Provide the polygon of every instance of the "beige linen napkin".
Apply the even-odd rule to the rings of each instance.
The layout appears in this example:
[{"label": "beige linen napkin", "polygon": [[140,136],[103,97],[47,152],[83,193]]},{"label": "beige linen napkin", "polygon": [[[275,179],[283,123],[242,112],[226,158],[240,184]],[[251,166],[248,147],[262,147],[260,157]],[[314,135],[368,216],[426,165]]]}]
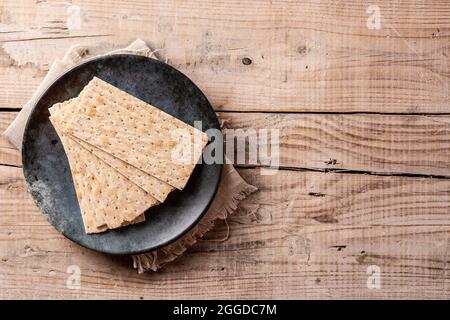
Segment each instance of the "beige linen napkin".
[{"label": "beige linen napkin", "polygon": [[[183,236],[172,243],[157,250],[138,255],[132,255],[133,266],[140,273],[151,270],[155,271],[180,256],[201,237],[214,226],[215,221],[219,219],[225,219],[237,209],[239,202],[258,189],[247,183],[239,174],[231,164],[224,164],[222,175],[222,179],[216,195],[208,211],[199,222],[196,226],[195,226]],[[14,145],[19,149],[21,148],[23,135],[27,120],[37,101],[46,88],[64,72],[81,62],[90,58],[88,48],[81,46],[74,46],[69,49],[61,60],[57,59],[51,66],[46,76],[35,92],[32,97],[24,106],[16,118],[3,134]],[[137,39],[126,48],[115,50],[107,53],[104,55],[127,53],[141,55],[156,59],[155,54],[156,50],[151,50],[142,39]]]}]

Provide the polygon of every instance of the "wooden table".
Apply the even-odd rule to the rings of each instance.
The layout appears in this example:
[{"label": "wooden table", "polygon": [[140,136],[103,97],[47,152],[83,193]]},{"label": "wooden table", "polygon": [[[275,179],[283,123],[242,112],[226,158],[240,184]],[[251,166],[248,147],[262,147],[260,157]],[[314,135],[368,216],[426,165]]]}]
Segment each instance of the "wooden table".
[{"label": "wooden table", "polygon": [[[22,173],[20,155],[3,137],[0,141],[0,298],[194,298],[450,298],[450,11],[448,0],[420,1],[323,1],[319,0],[297,1],[143,1],[55,1],[1,0],[0,8],[0,129],[4,130],[41,81],[52,62],[74,44],[88,45],[92,55],[123,47],[139,36],[159,51],[157,55],[192,78],[210,99],[220,118],[228,120],[228,128],[280,128],[280,170],[276,175],[262,176],[257,164],[240,166],[239,173],[261,190],[243,202],[238,212],[229,220],[230,238],[221,242],[228,228],[222,222],[182,257],[159,272],[139,275],[131,267],[129,257],[110,257],[81,248],[55,231],[38,211],[26,189]],[[66,286],[71,265],[80,266],[82,286],[77,291]],[[381,286],[369,285],[375,275]]]}]

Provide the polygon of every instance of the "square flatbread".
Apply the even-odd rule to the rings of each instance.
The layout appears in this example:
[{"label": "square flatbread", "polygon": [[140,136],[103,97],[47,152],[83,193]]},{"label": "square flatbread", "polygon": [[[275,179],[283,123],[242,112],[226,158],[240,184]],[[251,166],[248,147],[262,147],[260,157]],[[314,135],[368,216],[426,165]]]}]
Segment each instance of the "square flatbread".
[{"label": "square flatbread", "polygon": [[74,136],[102,150],[179,189],[183,189],[187,182],[208,140],[207,135],[201,131],[109,84],[95,77],[81,92],[75,108],[61,108],[57,115],[63,132]]},{"label": "square flatbread", "polygon": [[[174,187],[125,162],[100,149],[99,149],[83,140],[73,136],[69,136],[86,149],[88,150],[133,182],[162,203],[166,198],[170,192],[174,190]],[[53,119],[57,117],[62,108],[75,108],[78,98],[73,98],[73,99],[60,103],[54,105],[50,110]],[[61,117],[57,118],[61,120]]]},{"label": "square flatbread", "polygon": [[143,214],[146,209],[154,205],[159,204],[157,200],[84,148],[74,140],[64,134],[59,130],[57,122],[51,117],[50,118],[62,141],[68,157],[74,183],[85,227],[86,233],[96,233],[119,227],[144,220]]}]

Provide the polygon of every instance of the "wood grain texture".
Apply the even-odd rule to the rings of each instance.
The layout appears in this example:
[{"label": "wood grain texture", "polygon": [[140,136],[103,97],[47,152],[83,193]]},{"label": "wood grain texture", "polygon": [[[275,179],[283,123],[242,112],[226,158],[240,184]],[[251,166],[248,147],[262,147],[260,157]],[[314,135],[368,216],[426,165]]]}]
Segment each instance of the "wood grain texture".
[{"label": "wood grain texture", "polygon": [[[239,113],[228,113],[219,112],[218,117],[225,122],[225,126],[230,129],[242,129],[244,134],[248,136],[260,135],[260,129],[278,129],[280,137],[280,168],[332,170],[343,171],[347,170],[383,174],[409,174],[450,176],[450,116],[379,115],[357,115],[335,114],[330,115]],[[3,136],[0,140],[0,164],[21,166],[20,152],[15,150]],[[17,113],[0,112],[0,131],[4,131]],[[259,165],[259,162],[250,162],[247,148],[246,162],[237,164]]]},{"label": "wood grain texture", "polygon": [[[55,58],[61,57],[69,46],[75,44],[88,45],[93,54],[115,47],[122,46],[140,36],[159,51],[160,57],[170,59],[170,63],[191,77],[205,92],[217,110],[252,111],[300,111],[434,113],[448,113],[449,96],[450,14],[447,1],[407,1],[395,2],[383,0],[377,2],[381,15],[381,30],[368,29],[367,21],[371,14],[366,12],[369,3],[362,0],[333,2],[316,0],[302,1],[196,1],[94,1],[56,2],[50,1],[4,0],[1,5],[0,30],[0,81],[1,85],[0,108],[20,107],[31,94]],[[71,28],[67,21],[72,19],[72,5],[78,6],[81,18],[79,28]],[[244,58],[249,58],[252,64],[242,64]]]},{"label": "wood grain texture", "polygon": [[[239,135],[245,139],[257,136],[259,140],[265,134],[261,129],[279,129],[280,155],[279,166],[286,168],[301,168],[325,170],[352,170],[386,174],[394,173],[399,174],[440,175],[450,176],[450,117],[445,116],[386,115],[330,114],[313,115],[303,114],[227,113],[219,113],[219,117],[224,121],[227,128],[244,130],[241,133],[234,131],[233,135]],[[255,162],[247,154],[245,164],[258,166],[260,158]]]},{"label": "wood grain texture", "polygon": [[[230,238],[226,241],[220,241],[225,236],[227,227],[221,223],[182,257],[159,272],[138,275],[130,267],[131,259],[101,255],[75,245],[55,231],[33,205],[31,198],[26,192],[19,168],[0,166],[0,198],[3,206],[0,221],[0,298],[123,298],[127,299],[178,298],[198,299],[213,298],[427,298],[449,299],[449,280],[448,276],[450,219],[444,219],[441,209],[414,210],[408,199],[416,192],[446,202],[439,187],[450,188],[450,181],[442,180],[434,181],[435,187],[425,187],[422,179],[406,177],[390,177],[392,185],[406,185],[411,192],[400,193],[397,197],[404,200],[384,200],[383,214],[374,213],[371,193],[384,196],[368,188],[367,201],[359,201],[353,193],[341,196],[343,203],[353,202],[346,213],[336,215],[337,223],[305,216],[317,214],[312,207],[325,208],[330,206],[328,196],[318,197],[302,194],[309,190],[331,191],[319,188],[325,185],[361,185],[364,176],[325,173],[281,172],[276,176],[260,177],[257,169],[243,169],[239,171],[251,182],[257,183],[261,190],[255,199],[250,198],[230,221]],[[382,287],[378,290],[366,289],[368,265],[378,265],[381,270]],[[67,267],[76,264],[81,270],[81,289],[73,290],[66,288]],[[302,209],[295,203],[290,212],[284,208],[269,207],[283,202],[283,195],[290,191],[299,195],[299,203],[304,203],[305,214],[299,213]],[[410,225],[414,223],[437,223],[440,225]],[[361,218],[358,212],[366,212],[369,218]],[[255,211],[253,203],[262,207]],[[381,180],[386,177],[370,177]]]},{"label": "wood grain texture", "polygon": [[427,178],[395,176],[377,176],[361,174],[323,173],[314,172],[281,170],[275,175],[261,175],[259,169],[241,171],[245,179],[249,182],[260,187],[261,191],[241,203],[242,208],[250,212],[255,211],[253,215],[235,217],[236,221],[264,221],[297,225],[335,224],[352,226],[359,225],[369,226],[374,225],[394,226],[433,225],[439,226],[450,225],[449,205],[450,197],[450,180]]},{"label": "wood grain texture", "polygon": [[[0,132],[5,129],[42,80],[54,59],[61,58],[69,46],[77,44],[88,46],[90,57],[123,46],[140,37],[158,51],[157,55],[189,76],[205,93],[229,128],[254,129],[275,128],[280,130],[280,170],[273,175],[261,175],[260,162],[247,163],[239,171],[247,181],[259,187],[259,191],[241,203],[239,210],[229,219],[230,237],[225,241],[228,226],[221,222],[182,257],[159,272],[140,275],[130,268],[131,258],[101,255],[77,246],[55,231],[38,211],[26,189],[22,174],[20,153],[0,136],[0,298],[115,298],[134,299],[183,298],[187,299],[228,298],[349,298],[450,299],[450,191],[449,148],[450,12],[447,0],[419,1],[377,1],[381,15],[381,29],[375,30],[367,28],[369,2],[363,0],[325,1],[320,0],[294,1],[206,1],[202,0],[146,1],[140,0],[76,1],[51,1],[1,0],[0,8]],[[367,268],[371,265],[380,266],[381,289],[367,289]],[[80,266],[81,286],[79,290],[69,290],[67,268],[72,265]],[[79,8],[80,24],[76,27],[76,13]]]},{"label": "wood grain texture", "polygon": [[[5,136],[0,135],[0,165],[21,166],[21,155],[19,151],[9,142]],[[18,114],[15,112],[0,112],[0,131],[2,134],[5,130],[11,123],[15,118]]]}]

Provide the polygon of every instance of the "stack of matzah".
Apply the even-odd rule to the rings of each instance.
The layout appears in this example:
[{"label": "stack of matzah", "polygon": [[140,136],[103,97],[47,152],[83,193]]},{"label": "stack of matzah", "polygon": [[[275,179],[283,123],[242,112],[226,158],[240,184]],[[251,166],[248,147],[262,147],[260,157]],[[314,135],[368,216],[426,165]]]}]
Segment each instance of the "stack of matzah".
[{"label": "stack of matzah", "polygon": [[64,146],[69,162],[86,233],[97,233],[127,225],[145,221],[144,211],[150,207],[163,202],[172,190],[184,188],[208,140],[205,133],[124,92],[102,80],[94,77],[76,98],[56,104],[50,109],[50,119]]}]

